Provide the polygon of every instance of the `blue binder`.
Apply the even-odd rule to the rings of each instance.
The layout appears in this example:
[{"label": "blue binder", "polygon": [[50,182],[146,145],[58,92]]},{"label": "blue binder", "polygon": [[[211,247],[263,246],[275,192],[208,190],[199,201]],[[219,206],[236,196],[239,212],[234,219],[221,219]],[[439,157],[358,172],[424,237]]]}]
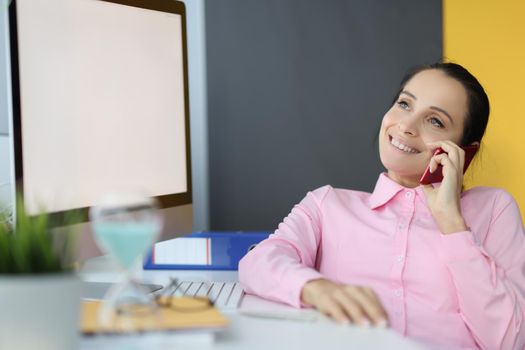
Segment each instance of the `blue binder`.
[{"label": "blue binder", "polygon": [[210,265],[162,264],[155,264],[153,257],[153,252],[150,252],[142,267],[147,270],[157,269],[161,270],[163,269],[170,270],[174,269],[185,270],[237,270],[239,261],[243,256],[257,244],[268,237],[271,232],[262,231],[260,232],[244,232],[202,232],[192,233],[182,237],[201,238],[210,238],[212,247],[211,251],[212,253]]}]

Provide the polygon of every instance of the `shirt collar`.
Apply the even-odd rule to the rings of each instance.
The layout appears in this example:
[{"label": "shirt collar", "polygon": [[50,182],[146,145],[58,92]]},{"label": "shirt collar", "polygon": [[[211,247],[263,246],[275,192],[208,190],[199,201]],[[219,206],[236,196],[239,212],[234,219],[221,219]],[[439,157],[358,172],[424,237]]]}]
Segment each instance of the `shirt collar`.
[{"label": "shirt collar", "polygon": [[[370,197],[369,201],[371,209],[375,209],[385,204],[391,200],[396,194],[403,190],[408,189],[389,178],[386,173],[381,173],[379,177],[373,192]],[[422,198],[425,198],[422,187],[419,186],[413,190]],[[439,187],[439,184],[431,184],[435,187]]]}]

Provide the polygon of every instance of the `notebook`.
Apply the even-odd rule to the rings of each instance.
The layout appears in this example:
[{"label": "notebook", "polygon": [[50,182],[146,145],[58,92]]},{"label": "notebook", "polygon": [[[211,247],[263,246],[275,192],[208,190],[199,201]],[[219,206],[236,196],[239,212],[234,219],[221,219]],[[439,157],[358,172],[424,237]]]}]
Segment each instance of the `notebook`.
[{"label": "notebook", "polygon": [[216,308],[211,303],[204,307],[202,301],[195,298],[185,297],[170,297],[164,307],[159,307],[158,312],[149,314],[139,313],[132,316],[115,315],[109,324],[104,325],[99,322],[99,311],[102,305],[102,301],[88,300],[82,301],[81,318],[81,331],[85,334],[118,333],[157,331],[220,330],[226,328],[229,322],[227,318]]}]

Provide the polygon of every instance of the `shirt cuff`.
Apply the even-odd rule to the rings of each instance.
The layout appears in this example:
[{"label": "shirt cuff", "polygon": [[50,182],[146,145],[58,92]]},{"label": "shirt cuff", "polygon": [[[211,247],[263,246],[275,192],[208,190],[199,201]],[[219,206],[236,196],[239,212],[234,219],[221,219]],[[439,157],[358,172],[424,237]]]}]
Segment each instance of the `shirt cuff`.
[{"label": "shirt cuff", "polygon": [[477,241],[471,231],[460,231],[462,232],[453,233],[444,235],[444,234],[441,235],[442,257],[445,263],[469,260],[478,257],[482,254],[481,249],[481,243]]}]

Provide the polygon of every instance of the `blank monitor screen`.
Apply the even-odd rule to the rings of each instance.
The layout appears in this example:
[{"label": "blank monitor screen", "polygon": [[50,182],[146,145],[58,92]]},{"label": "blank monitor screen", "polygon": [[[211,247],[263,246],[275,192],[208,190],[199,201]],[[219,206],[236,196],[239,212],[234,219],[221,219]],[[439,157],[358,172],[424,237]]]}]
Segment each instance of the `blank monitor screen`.
[{"label": "blank monitor screen", "polygon": [[139,187],[160,198],[165,206],[191,203],[189,132],[184,8],[178,2],[158,0],[17,0],[12,3],[15,23],[11,23],[12,51],[18,49],[12,57],[13,64],[14,126],[17,179],[22,179],[26,208],[31,215],[43,208],[50,212],[58,212],[91,206],[103,193],[120,188]]}]

